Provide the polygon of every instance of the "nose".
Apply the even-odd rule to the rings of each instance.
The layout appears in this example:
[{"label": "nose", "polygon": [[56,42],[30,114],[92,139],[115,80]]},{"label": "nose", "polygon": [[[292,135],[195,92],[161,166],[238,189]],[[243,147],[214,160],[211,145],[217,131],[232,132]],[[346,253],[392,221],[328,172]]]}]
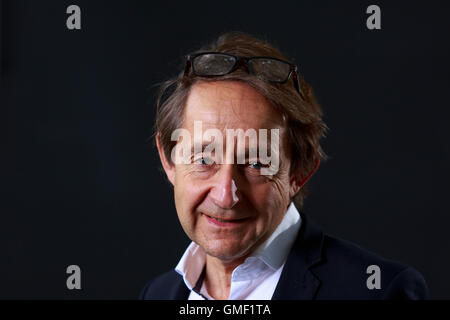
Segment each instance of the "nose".
[{"label": "nose", "polygon": [[216,173],[213,189],[210,191],[210,195],[214,203],[219,207],[223,209],[230,209],[235,206],[239,199],[237,193],[237,189],[234,178],[234,173],[235,169],[232,164],[227,164],[222,166]]}]

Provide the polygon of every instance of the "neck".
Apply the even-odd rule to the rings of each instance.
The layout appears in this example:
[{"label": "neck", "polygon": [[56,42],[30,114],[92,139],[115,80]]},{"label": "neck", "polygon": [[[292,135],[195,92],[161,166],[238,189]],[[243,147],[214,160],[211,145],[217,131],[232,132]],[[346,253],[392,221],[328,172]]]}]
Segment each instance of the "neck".
[{"label": "neck", "polygon": [[244,262],[248,255],[242,257],[238,259],[231,261],[223,261],[215,257],[208,255],[206,257],[206,272],[204,281],[206,289],[211,297],[217,300],[224,300],[228,299],[230,291],[231,283],[231,278],[233,270],[238,266]]}]

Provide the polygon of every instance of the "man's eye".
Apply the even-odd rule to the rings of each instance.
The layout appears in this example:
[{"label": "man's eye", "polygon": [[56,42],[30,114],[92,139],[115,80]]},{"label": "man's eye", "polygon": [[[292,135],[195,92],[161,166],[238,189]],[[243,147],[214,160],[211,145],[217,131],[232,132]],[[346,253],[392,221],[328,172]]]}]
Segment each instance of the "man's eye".
[{"label": "man's eye", "polygon": [[254,162],[249,162],[249,167],[253,168],[251,169],[259,170],[263,168],[263,165],[261,163],[257,161],[252,161]]},{"label": "man's eye", "polygon": [[195,160],[194,159],[194,163],[200,165],[211,165],[213,163],[212,159],[204,157],[202,157]]}]

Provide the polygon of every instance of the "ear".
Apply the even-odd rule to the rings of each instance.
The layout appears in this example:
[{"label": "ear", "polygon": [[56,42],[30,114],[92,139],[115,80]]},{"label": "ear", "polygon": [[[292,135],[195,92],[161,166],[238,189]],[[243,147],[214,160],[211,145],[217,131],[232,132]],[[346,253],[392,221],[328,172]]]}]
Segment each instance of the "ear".
[{"label": "ear", "polygon": [[319,166],[320,162],[320,159],[317,159],[316,163],[312,171],[305,177],[304,177],[298,173],[295,173],[291,176],[290,181],[290,197],[293,198],[299,191],[303,186],[311,177],[317,170]]},{"label": "ear", "polygon": [[157,133],[156,138],[155,136],[156,142],[156,143],[160,159],[164,170],[167,176],[169,181],[173,184],[174,184],[175,172],[175,166],[174,164],[169,162],[165,155],[160,139],[160,133]]}]

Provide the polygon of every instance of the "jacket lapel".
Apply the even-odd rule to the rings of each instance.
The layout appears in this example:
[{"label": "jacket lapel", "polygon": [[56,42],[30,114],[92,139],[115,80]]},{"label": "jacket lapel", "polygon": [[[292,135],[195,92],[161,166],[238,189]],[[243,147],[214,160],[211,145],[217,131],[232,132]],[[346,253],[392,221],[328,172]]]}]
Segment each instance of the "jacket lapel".
[{"label": "jacket lapel", "polygon": [[273,296],[271,300],[313,300],[320,286],[321,282],[310,269],[321,261],[322,256],[323,236],[321,229],[312,222],[305,214],[301,213],[302,221],[302,225],[295,242],[289,254]]}]

